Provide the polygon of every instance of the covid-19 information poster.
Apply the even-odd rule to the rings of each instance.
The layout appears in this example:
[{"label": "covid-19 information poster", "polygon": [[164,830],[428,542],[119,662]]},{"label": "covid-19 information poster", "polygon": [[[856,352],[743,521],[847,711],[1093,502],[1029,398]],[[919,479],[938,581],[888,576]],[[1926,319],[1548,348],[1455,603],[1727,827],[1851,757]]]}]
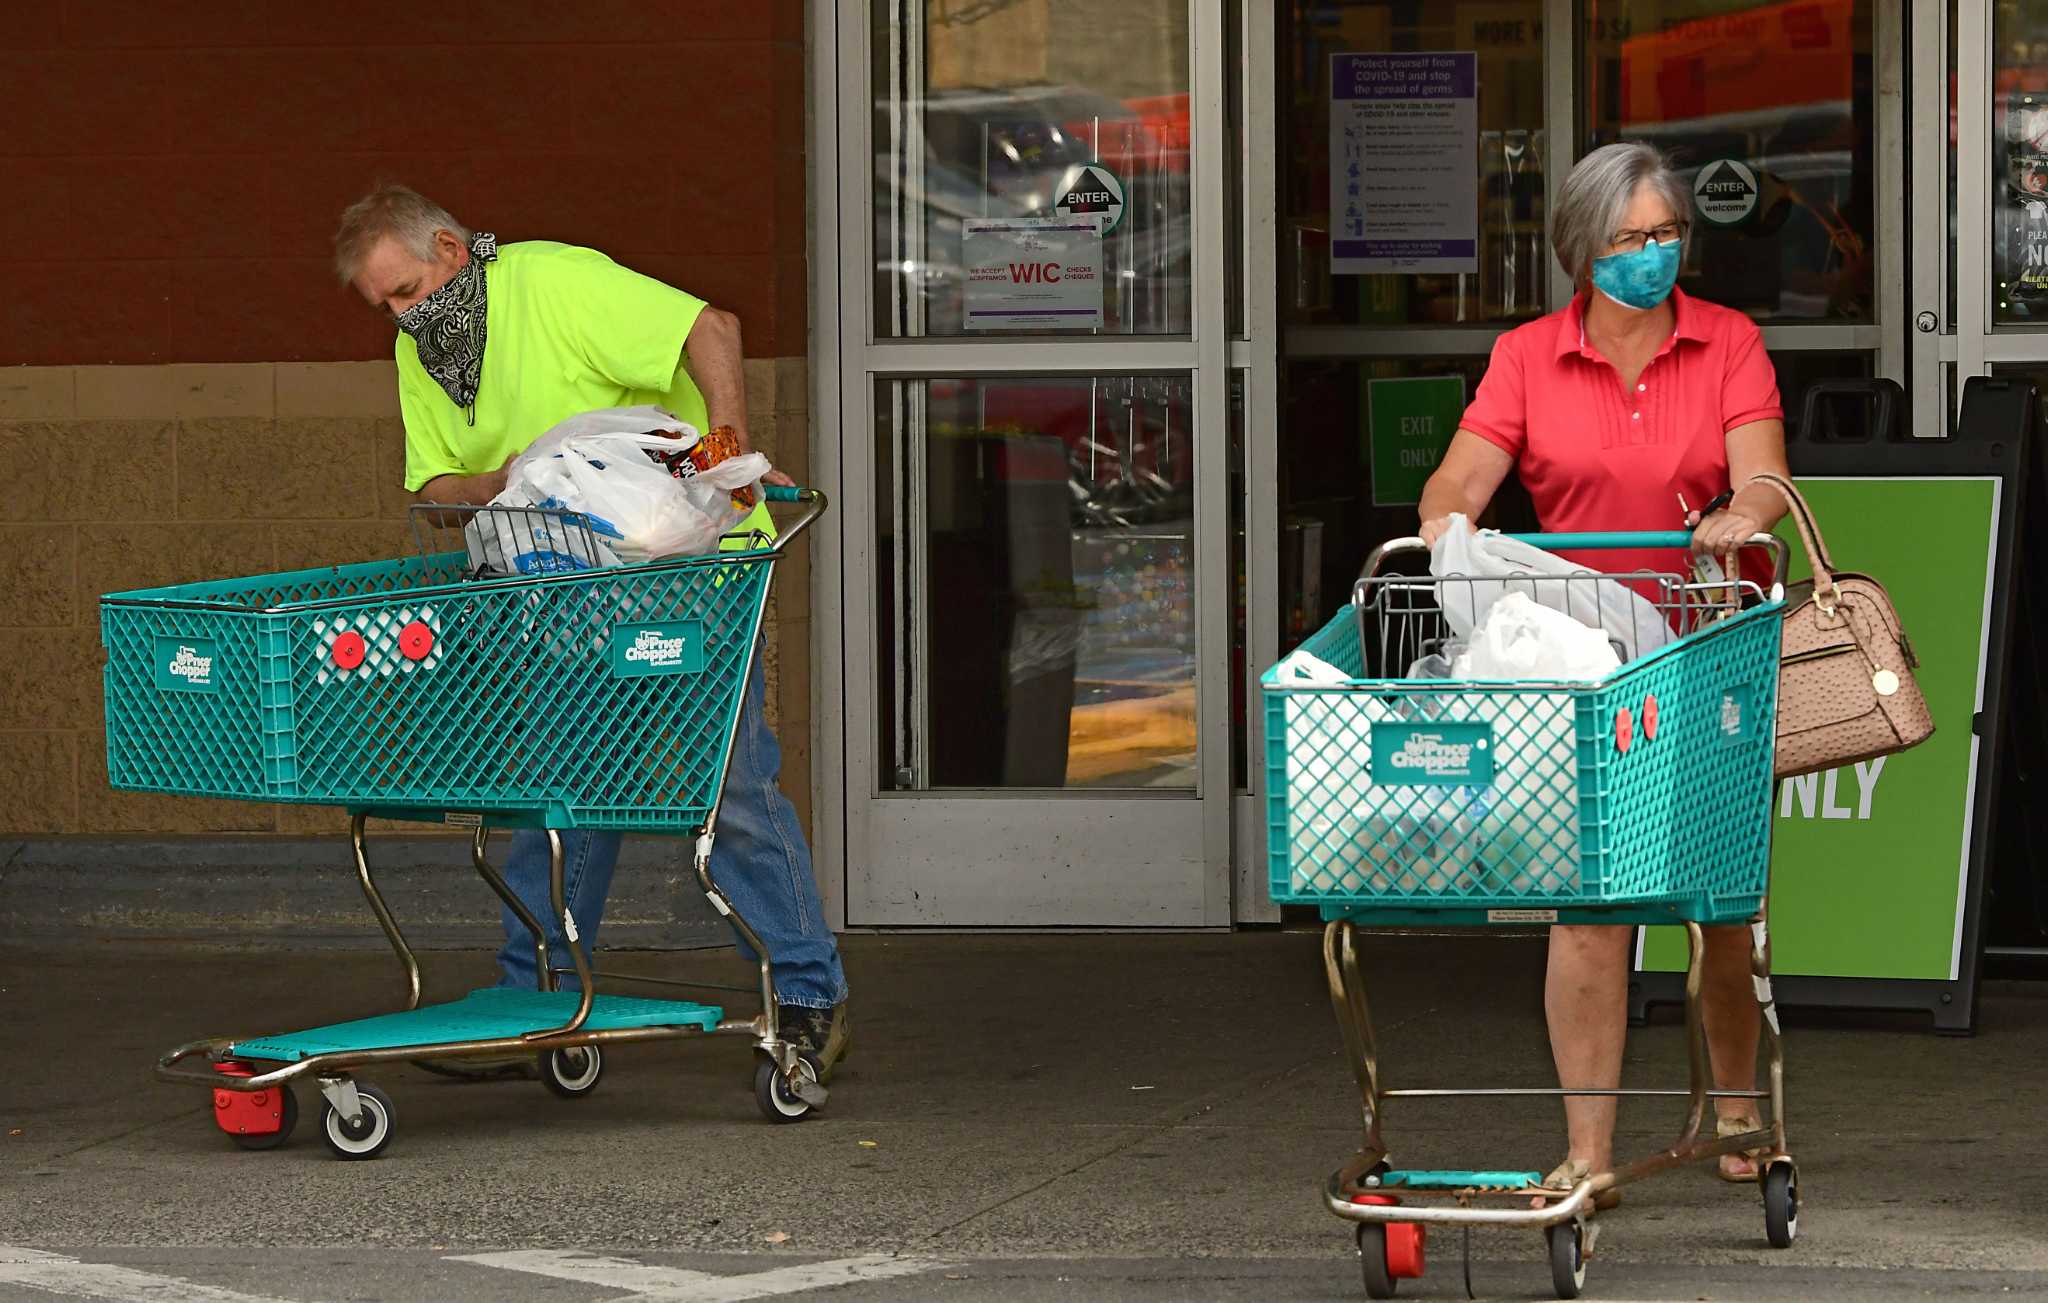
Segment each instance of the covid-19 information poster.
[{"label": "covid-19 information poster", "polygon": [[1331,69],[1331,268],[1332,274],[1475,273],[1478,269],[1478,171],[1477,56],[1473,52],[1333,54]]}]

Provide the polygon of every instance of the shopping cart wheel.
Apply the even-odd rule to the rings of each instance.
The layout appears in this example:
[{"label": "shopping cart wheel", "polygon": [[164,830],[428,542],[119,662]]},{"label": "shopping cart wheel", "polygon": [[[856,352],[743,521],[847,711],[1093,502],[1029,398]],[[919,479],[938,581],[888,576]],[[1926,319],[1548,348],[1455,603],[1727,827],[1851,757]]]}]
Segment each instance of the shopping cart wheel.
[{"label": "shopping cart wheel", "polygon": [[[772,1058],[762,1054],[758,1059],[755,1077],[755,1090],[757,1102],[765,1116],[773,1122],[784,1123],[801,1120],[812,1112],[814,1106],[793,1092]],[[798,1071],[809,1083],[816,1083],[821,1075],[815,1057],[806,1053],[799,1056]]]},{"label": "shopping cart wheel", "polygon": [[1782,1249],[1790,1247],[1798,1233],[1798,1191],[1796,1167],[1788,1160],[1769,1166],[1762,1183],[1768,1241],[1772,1247]]},{"label": "shopping cart wheel", "polygon": [[1576,1299],[1580,1297],[1585,1278],[1583,1225],[1575,1221],[1550,1226],[1546,1230],[1554,1291],[1559,1299]]},{"label": "shopping cart wheel", "polygon": [[1360,1223],[1357,1228],[1357,1240],[1366,1294],[1370,1299],[1390,1299],[1395,1297],[1397,1285],[1388,1265],[1386,1225],[1377,1223]]},{"label": "shopping cart wheel", "polygon": [[547,1089],[563,1099],[579,1099],[590,1093],[598,1083],[602,1070],[601,1053],[596,1045],[544,1051],[539,1057],[540,1076]]},{"label": "shopping cart wheel", "polygon": [[356,1088],[362,1111],[354,1126],[343,1119],[330,1102],[323,1101],[322,1114],[323,1137],[330,1151],[341,1159],[365,1160],[377,1157],[387,1146],[391,1138],[395,1109],[388,1095],[377,1087],[358,1084]]},{"label": "shopping cart wheel", "polygon": [[294,1092],[287,1084],[275,1087],[279,1094],[279,1125],[276,1131],[262,1134],[232,1133],[231,1138],[237,1146],[245,1150],[257,1151],[273,1149],[284,1145],[291,1135],[298,1119],[298,1108]]}]

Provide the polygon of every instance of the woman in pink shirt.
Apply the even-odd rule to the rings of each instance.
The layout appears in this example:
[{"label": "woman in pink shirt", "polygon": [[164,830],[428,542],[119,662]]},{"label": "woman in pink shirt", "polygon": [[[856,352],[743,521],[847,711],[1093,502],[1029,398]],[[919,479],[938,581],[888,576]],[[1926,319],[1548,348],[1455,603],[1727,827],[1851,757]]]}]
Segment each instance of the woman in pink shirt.
[{"label": "woman in pink shirt", "polygon": [[[1774,491],[1749,482],[1760,473],[1788,474],[1780,397],[1759,330],[1745,315],[1686,295],[1674,287],[1690,216],[1690,190],[1649,145],[1622,142],[1593,151],[1574,168],[1561,193],[1551,233],[1555,252],[1579,289],[1570,305],[1504,335],[1420,506],[1423,538],[1433,543],[1455,512],[1477,521],[1510,471],[1529,489],[1542,527],[1548,532],[1668,530],[1682,518],[1694,531],[1694,551],[1715,556],[1777,523],[1785,510]],[[1561,1086],[1611,1089],[1620,1083],[1632,930],[1625,926],[1556,926],[1551,931],[1544,1006]],[[1721,1089],[1754,1089],[1760,1014],[1751,985],[1747,928],[1707,928],[1705,1011],[1716,1081]],[[1567,1098],[1568,1156],[1545,1184],[1562,1189],[1611,1168],[1616,1102],[1612,1097]],[[1601,571],[1687,573],[1690,560],[1679,552],[1604,552],[1574,558]],[[1716,1100],[1721,1136],[1757,1129],[1752,1101]],[[1731,1180],[1757,1180],[1754,1158],[1735,1153],[1721,1159],[1720,1175]],[[1697,509],[1732,491],[1733,499],[1701,521]]]}]

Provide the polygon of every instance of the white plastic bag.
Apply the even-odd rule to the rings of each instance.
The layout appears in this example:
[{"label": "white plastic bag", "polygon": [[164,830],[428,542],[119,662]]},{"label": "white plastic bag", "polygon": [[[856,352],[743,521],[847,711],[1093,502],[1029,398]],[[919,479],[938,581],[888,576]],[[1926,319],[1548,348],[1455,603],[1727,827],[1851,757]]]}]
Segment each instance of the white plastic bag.
[{"label": "white plastic bag", "polygon": [[1544,680],[1598,680],[1618,669],[1621,663],[1605,633],[1552,608],[1540,605],[1523,592],[1513,590],[1492,603],[1468,647],[1454,662],[1452,672],[1454,678],[1485,681]]},{"label": "white plastic bag", "polygon": [[621,562],[611,545],[613,540],[594,522],[587,525],[542,512],[484,512],[473,514],[463,529],[471,571],[488,577],[568,572],[617,565]]},{"label": "white plastic bag", "polygon": [[[1350,866],[1355,864],[1364,815],[1354,788],[1359,765],[1356,756],[1372,722],[1391,717],[1383,702],[1371,694],[1336,692],[1295,692],[1286,696],[1286,742],[1288,749],[1289,843],[1293,850],[1292,882],[1296,890],[1315,892],[1349,889]],[[1346,673],[1305,651],[1297,650],[1280,662],[1275,671],[1278,681],[1297,687],[1340,686],[1350,682]]]},{"label": "white plastic bag", "polygon": [[642,405],[628,408],[597,409],[570,417],[547,430],[521,453],[511,466],[554,456],[566,440],[593,435],[663,433],[675,436],[664,443],[662,450],[672,452],[688,450],[700,440],[701,434],[696,427],[658,406]]},{"label": "white plastic bag", "polygon": [[1601,630],[1619,646],[1619,657],[1624,664],[1657,649],[1676,637],[1664,613],[1626,584],[1604,579],[1566,581],[1565,576],[1589,576],[1599,573],[1493,531],[1474,531],[1463,514],[1452,514],[1448,528],[1432,549],[1430,572],[1441,580],[1454,576],[1470,577],[1437,585],[1446,622],[1458,638],[1470,639],[1495,603],[1515,591],[1540,606],[1563,612],[1588,628]]},{"label": "white plastic bag", "polygon": [[[1374,787],[1370,767],[1371,730],[1381,726],[1415,722],[1419,717],[1409,709],[1415,698],[1353,691],[1293,693],[1287,701],[1289,837],[1293,853],[1291,876],[1296,891],[1319,894],[1374,894],[1396,889],[1443,890],[1459,873],[1456,851],[1472,835],[1489,799],[1485,789],[1404,788],[1398,793]],[[1279,664],[1276,678],[1300,687],[1345,685],[1349,675],[1306,652],[1296,651]]]},{"label": "white plastic bag", "polygon": [[[770,465],[758,452],[730,458],[688,479],[677,479],[648,456],[648,452],[673,453],[693,447],[698,432],[656,407],[640,407],[587,413],[554,427],[510,465],[506,488],[492,504],[568,509],[586,514],[620,560],[632,564],[674,555],[693,555],[714,552],[721,537],[736,527],[745,513],[730,500],[734,490],[755,485]],[[656,430],[677,430],[680,438],[667,438]]]}]

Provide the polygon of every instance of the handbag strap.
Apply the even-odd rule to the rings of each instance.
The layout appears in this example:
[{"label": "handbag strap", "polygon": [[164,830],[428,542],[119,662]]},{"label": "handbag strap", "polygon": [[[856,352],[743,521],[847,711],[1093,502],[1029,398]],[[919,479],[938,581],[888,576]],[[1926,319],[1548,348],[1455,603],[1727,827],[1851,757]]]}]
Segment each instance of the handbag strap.
[{"label": "handbag strap", "polygon": [[1750,482],[1766,484],[1780,493],[1786,500],[1807,556],[1814,580],[1816,598],[1825,612],[1832,614],[1837,591],[1833,570],[1817,520],[1802,494],[1790,481],[1772,472],[1753,476]]}]

